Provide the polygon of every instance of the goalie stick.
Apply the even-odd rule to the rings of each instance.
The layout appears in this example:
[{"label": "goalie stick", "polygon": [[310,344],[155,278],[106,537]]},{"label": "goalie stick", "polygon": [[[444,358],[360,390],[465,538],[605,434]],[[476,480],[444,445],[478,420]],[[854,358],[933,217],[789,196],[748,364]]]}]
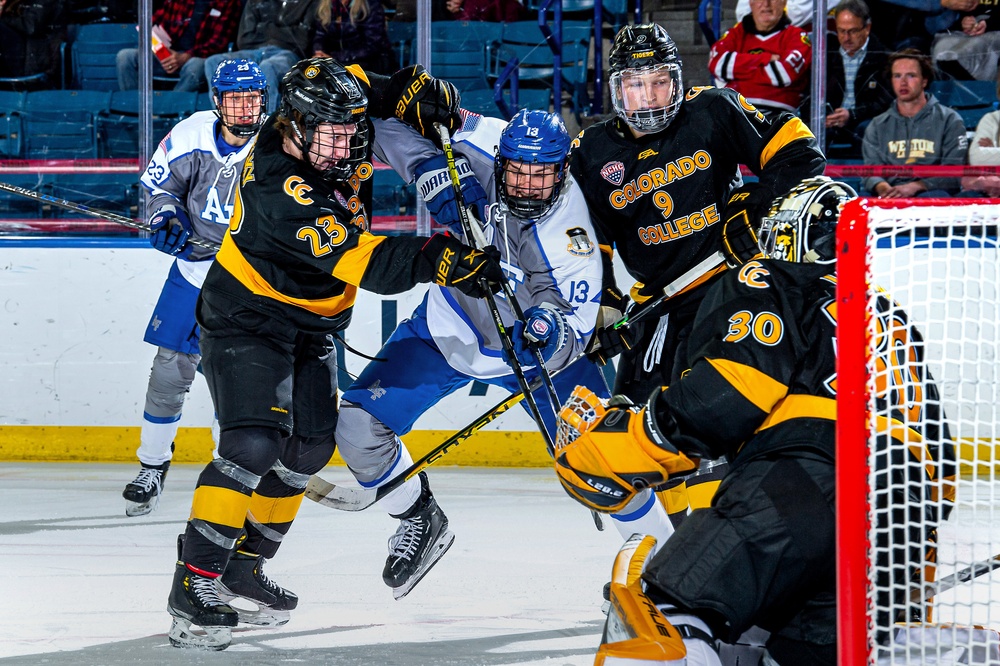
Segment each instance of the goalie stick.
[{"label": "goalie stick", "polygon": [[[467,426],[427,453],[387,484],[377,488],[347,488],[334,485],[316,475],[311,476],[304,496],[322,505],[346,511],[359,511],[367,508],[427,467],[441,459],[453,448],[508,410],[523,398],[523,393],[518,392],[513,394],[493,407]],[[692,284],[701,275],[693,270],[684,274],[664,289],[664,293],[672,295]],[[618,324],[625,328],[642,319],[660,303],[661,299],[645,302],[631,318],[625,317]],[[565,366],[551,375],[556,376],[566,368],[587,355],[583,352]],[[533,391],[541,386],[541,380],[536,378],[530,387]]]},{"label": "goalie stick", "polygon": [[[44,203],[48,203],[62,208],[119,224],[134,229],[150,233],[151,229],[148,225],[134,220],[130,218],[106,211],[90,207],[3,182],[0,182],[0,190],[12,193]],[[199,247],[216,252],[220,249],[218,244],[191,236],[186,242]]]},{"label": "goalie stick", "polygon": [[937,581],[923,584],[910,590],[910,602],[928,601],[937,595],[948,591],[963,583],[970,581],[978,577],[992,572],[1000,568],[1000,553],[990,558],[976,562]]}]

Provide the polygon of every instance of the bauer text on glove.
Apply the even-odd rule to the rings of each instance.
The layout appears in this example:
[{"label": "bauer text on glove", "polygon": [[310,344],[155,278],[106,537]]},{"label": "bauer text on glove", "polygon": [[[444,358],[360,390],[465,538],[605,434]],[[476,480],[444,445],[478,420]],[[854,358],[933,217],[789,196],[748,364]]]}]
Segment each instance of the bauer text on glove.
[{"label": "bauer text on glove", "polygon": [[440,145],[440,137],[434,126],[437,123],[443,124],[451,134],[461,126],[462,120],[459,112],[460,95],[456,87],[449,82],[432,77],[421,65],[417,64],[398,71],[391,76],[386,92],[387,98],[395,104],[394,116],[417,130],[425,137]]},{"label": "bauer text on glove", "polygon": [[505,277],[499,263],[499,251],[491,245],[479,250],[464,244],[449,234],[434,234],[421,249],[422,274],[427,278],[421,281],[431,281],[442,286],[455,288],[468,295],[475,297],[487,296],[480,285],[485,281],[488,292],[497,293],[502,287],[502,281]]}]

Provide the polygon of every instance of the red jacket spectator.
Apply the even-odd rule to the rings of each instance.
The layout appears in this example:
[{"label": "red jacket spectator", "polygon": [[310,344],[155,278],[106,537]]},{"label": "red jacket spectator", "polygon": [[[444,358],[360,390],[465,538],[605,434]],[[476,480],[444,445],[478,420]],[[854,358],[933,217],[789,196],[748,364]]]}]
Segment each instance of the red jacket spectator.
[{"label": "red jacket spectator", "polygon": [[445,5],[446,14],[449,18],[460,21],[477,21],[510,22],[521,20],[524,15],[524,7],[516,0],[446,0]]},{"label": "red jacket spectator", "polygon": [[765,108],[795,111],[801,103],[807,86],[811,57],[811,45],[807,33],[792,24],[784,14],[770,30],[759,31],[752,15],[746,17],[713,45],[710,55],[709,67],[714,76],[723,81],[727,87],[737,90],[752,103]]},{"label": "red jacket spectator", "polygon": [[152,24],[161,26],[171,38],[171,49],[177,52],[187,52],[193,57],[204,58],[208,56],[226,51],[236,35],[243,4],[238,0],[211,0],[197,27],[189,31],[191,21],[194,20],[196,7],[201,4],[195,0],[171,0],[153,13]]}]

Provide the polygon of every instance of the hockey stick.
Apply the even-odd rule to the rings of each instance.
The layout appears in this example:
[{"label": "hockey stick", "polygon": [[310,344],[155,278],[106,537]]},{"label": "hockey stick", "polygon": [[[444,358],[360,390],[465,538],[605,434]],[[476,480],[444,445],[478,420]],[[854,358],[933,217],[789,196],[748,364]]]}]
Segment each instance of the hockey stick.
[{"label": "hockey stick", "polygon": [[[511,408],[524,398],[524,392],[515,392],[488,410],[467,426],[438,445],[385,485],[374,488],[341,487],[328,482],[317,475],[312,476],[306,488],[305,496],[321,505],[345,511],[358,511],[366,509],[440,459],[451,449],[467,439]],[[552,374],[557,375],[571,365],[586,355],[580,354],[564,367]],[[541,379],[536,379],[528,386],[531,391],[535,390],[541,386]]]},{"label": "hockey stick", "polygon": [[910,595],[910,602],[927,601],[939,594],[949,591],[961,584],[972,580],[978,577],[992,572],[1000,568],[1000,553],[990,558],[976,562],[969,566],[954,573],[944,577],[937,581],[924,584],[911,590]]},{"label": "hockey stick", "polygon": [[[113,222],[134,229],[147,232],[152,231],[147,224],[137,222],[130,218],[99,209],[93,208],[17,186],[6,183],[0,181],[0,190],[26,197],[44,203],[48,203],[69,210]],[[188,238],[187,242],[193,245],[216,252],[219,250],[219,245],[212,242],[203,240],[193,236]]]},{"label": "hockey stick", "polygon": [[[481,282],[490,313],[501,341],[502,346],[522,393],[525,395],[527,405],[542,435],[550,455],[554,456],[554,445],[552,439],[552,434],[548,432],[521,366],[513,350],[513,341],[503,322],[494,296],[485,283]],[[478,250],[486,246],[486,240],[482,232],[470,219],[468,210],[465,204],[448,129],[436,122],[435,127],[440,135],[457,207],[463,228],[468,239]],[[553,414],[558,417],[560,406],[559,400],[543,361],[540,350],[535,347],[534,351],[540,376],[545,384]],[[508,281],[504,280],[502,284],[503,291],[516,318],[524,323],[523,314],[514,296]]]},{"label": "hockey stick", "polygon": [[[470,424],[433,449],[388,483],[378,488],[346,488],[334,485],[316,475],[311,476],[304,496],[322,505],[346,511],[359,511],[369,507],[424,469],[443,457],[446,453],[512,407],[524,397],[523,392],[518,392],[501,401]],[[686,288],[714,266],[702,267],[710,261],[706,260],[674,281],[663,290],[665,295],[673,295]],[[626,327],[642,319],[660,303],[662,298],[652,302],[647,301],[633,317],[624,317],[617,325]],[[583,352],[565,366],[552,373],[553,377],[587,355]],[[533,391],[541,386],[541,380],[536,378],[530,387]]]}]

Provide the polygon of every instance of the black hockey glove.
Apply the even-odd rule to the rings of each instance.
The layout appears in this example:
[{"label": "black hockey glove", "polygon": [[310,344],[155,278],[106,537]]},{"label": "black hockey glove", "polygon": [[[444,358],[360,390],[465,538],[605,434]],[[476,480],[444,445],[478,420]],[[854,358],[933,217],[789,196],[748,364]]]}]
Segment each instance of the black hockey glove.
[{"label": "black hockey glove", "polygon": [[434,123],[441,123],[452,133],[462,126],[462,119],[459,112],[460,95],[456,87],[450,82],[432,77],[421,65],[417,64],[398,71],[390,78],[386,91],[386,103],[394,106],[394,116],[419,131],[424,137],[432,140],[436,145],[440,146],[440,137],[434,127]]},{"label": "black hockey glove", "polygon": [[635,339],[633,333],[628,326],[623,326],[615,330],[614,324],[620,320],[629,303],[628,297],[623,294],[614,286],[605,288],[602,293],[601,306],[599,310],[597,326],[587,351],[588,358],[592,361],[603,365],[607,364],[611,359],[625,351],[632,348]]},{"label": "black hockey glove", "polygon": [[724,209],[723,250],[727,263],[732,267],[737,267],[762,256],[758,243],[758,234],[763,216],[767,211],[773,199],[772,191],[759,183],[748,183],[732,192]]},{"label": "black hockey glove", "polygon": [[487,246],[482,250],[478,250],[462,243],[450,234],[434,234],[425,244],[421,250],[421,257],[430,268],[428,280],[445,287],[453,287],[472,297],[481,298],[487,296],[480,286],[484,278],[490,292],[495,293],[500,291],[505,277],[500,265],[500,251],[493,246]]}]

